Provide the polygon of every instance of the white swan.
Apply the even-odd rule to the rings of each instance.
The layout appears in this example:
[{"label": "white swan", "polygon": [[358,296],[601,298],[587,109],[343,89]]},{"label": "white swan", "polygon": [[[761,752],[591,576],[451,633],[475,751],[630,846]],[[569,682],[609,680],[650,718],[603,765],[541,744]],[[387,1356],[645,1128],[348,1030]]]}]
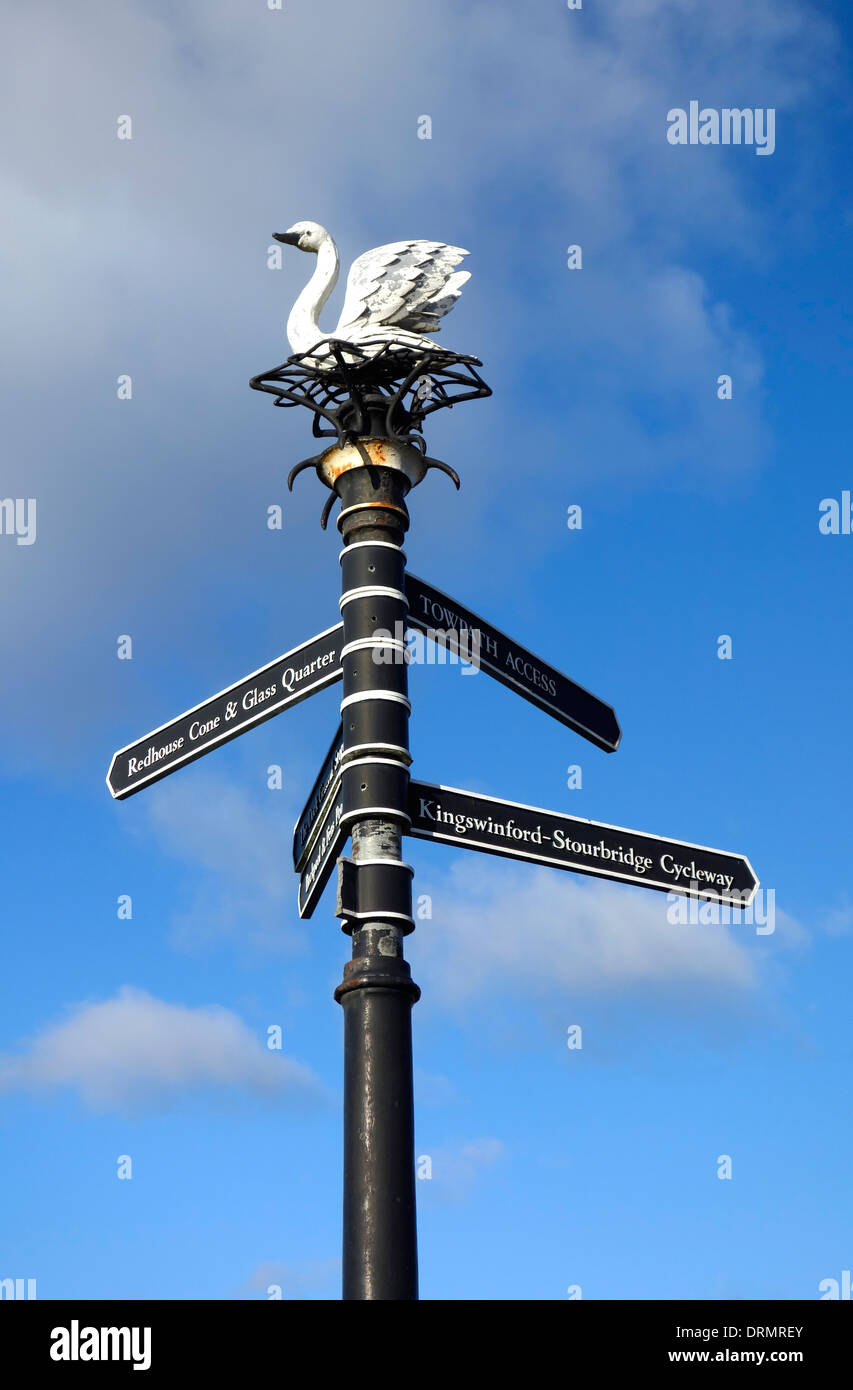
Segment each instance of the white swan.
[{"label": "white swan", "polygon": [[[370,357],[390,342],[415,351],[437,350],[438,345],[422,334],[439,332],[439,319],[451,309],[471,273],[453,269],[468,252],[461,248],[427,240],[400,241],[369,250],[357,258],[350,269],[343,308],[333,333],[322,332],[317,319],[338,279],[339,256],[328,230],[313,221],[298,221],[285,232],[272,234],[277,241],[317,254],[317,267],[296,301],[287,321],[287,335],[294,353],[303,353],[332,338],[359,344]],[[328,353],[311,359],[312,365],[332,366],[334,361]]]}]

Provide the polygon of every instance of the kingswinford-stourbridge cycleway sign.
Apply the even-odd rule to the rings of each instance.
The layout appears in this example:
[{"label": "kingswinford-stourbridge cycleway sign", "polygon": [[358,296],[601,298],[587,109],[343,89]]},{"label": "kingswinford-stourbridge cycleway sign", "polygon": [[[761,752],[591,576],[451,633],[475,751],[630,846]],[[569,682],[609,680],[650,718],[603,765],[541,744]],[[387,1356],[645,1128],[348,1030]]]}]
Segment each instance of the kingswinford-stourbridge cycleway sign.
[{"label": "kingswinford-stourbridge cycleway sign", "polygon": [[454,788],[410,780],[409,793],[410,835],[463,847],[662,891],[699,895],[705,900],[745,907],[751,903],[759,883],[748,860],[743,856],[580,818]]}]

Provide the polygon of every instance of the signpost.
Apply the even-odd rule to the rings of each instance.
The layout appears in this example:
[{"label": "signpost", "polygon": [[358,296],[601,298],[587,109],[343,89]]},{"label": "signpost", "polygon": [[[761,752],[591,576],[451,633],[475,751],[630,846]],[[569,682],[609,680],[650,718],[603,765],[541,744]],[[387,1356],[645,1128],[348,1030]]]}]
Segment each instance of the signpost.
[{"label": "signpost", "polygon": [[[314,342],[250,385],[275,396],[277,405],[301,405],[312,411],[314,438],[337,435],[337,441],[291,471],[312,467],[331,493],[321,520],[324,528],[334,499],[340,499],[342,621],[115,754],[106,778],[112,797],[122,800],[301,700],[342,679],[341,722],[292,834],[300,919],[310,919],[338,862],[337,916],[352,939],[352,955],[334,995],[344,1011],[344,1131],[343,1298],[416,1300],[418,1292],[411,1008],[420,995],[402,951],[405,936],[414,930],[411,867],[401,855],[404,835],[434,840],[662,891],[686,893],[734,906],[749,906],[759,884],[745,857],[410,778],[407,626],[480,667],[501,683],[607,753],[617,750],[622,735],[614,709],[456,600],[407,572],[402,545],[410,522],[405,499],[433,467],[457,475],[425,452],[422,422],[435,409],[491,394],[476,370],[478,359],[438,349],[412,331],[399,340],[381,317],[395,296],[421,294],[423,276],[400,277],[400,256],[379,248],[376,284],[388,273],[394,294],[370,290],[357,337]],[[315,223],[300,223],[278,239],[314,251],[328,234]],[[453,266],[457,250],[438,243],[410,243],[422,260]],[[428,299],[430,322],[456,297]],[[370,338],[373,310],[379,315],[380,337]],[[340,857],[351,837],[351,858]]]},{"label": "signpost", "polygon": [[667,892],[701,894],[702,899],[744,908],[751,903],[759,883],[749,862],[744,856],[678,841],[457,789],[411,780],[409,792],[410,834],[419,837]]},{"label": "signpost", "polygon": [[123,800],[224,743],[341,678],[341,652],[342,624],[338,624],[295,648],[197,706],[115,753],[107,775],[107,784],[114,799]]},{"label": "signpost", "polygon": [[[621,732],[614,710],[608,705],[466,607],[409,572],[406,577],[406,591],[409,605],[408,620],[410,626],[426,634],[450,650],[460,652],[460,642],[455,634],[466,634],[461,643],[463,659],[470,660],[473,646],[478,664],[493,677],[603,750],[611,753],[619,747]],[[480,633],[474,644],[471,640],[471,633]]]}]

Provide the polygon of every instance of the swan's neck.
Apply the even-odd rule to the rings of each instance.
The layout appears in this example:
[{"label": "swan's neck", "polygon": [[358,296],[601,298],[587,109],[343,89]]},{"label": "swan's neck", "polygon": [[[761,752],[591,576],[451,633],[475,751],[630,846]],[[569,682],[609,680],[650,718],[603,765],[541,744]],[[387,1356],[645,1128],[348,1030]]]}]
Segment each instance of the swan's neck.
[{"label": "swan's neck", "polygon": [[287,336],[295,353],[307,351],[325,336],[319,326],[319,315],[337,281],[339,264],[337,249],[331,237],[327,235],[321,243],[317,256],[317,265],[310,279],[296,300],[287,322]]}]

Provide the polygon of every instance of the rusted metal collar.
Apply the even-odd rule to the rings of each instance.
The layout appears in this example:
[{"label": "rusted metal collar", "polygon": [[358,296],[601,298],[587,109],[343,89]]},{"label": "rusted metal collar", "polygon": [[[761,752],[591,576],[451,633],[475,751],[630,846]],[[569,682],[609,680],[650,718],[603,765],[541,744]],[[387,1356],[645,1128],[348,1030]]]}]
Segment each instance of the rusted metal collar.
[{"label": "rusted metal collar", "polygon": [[422,452],[413,446],[386,438],[369,438],[358,440],[346,446],[335,445],[320,456],[316,463],[316,471],[321,480],[332,490],[342,474],[356,468],[370,466],[388,468],[404,475],[409,489],[422,481],[429,467]]}]

